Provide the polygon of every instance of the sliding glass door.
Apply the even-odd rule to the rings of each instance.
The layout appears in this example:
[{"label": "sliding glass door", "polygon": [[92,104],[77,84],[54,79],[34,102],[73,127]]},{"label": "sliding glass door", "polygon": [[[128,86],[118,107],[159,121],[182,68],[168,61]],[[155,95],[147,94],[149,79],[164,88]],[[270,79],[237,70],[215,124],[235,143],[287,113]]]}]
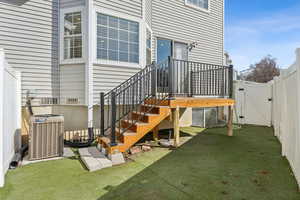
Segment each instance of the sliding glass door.
[{"label": "sliding glass door", "polygon": [[186,91],[187,89],[187,82],[189,73],[187,71],[187,66],[184,66],[188,63],[186,62],[182,62],[188,60],[188,51],[187,44],[184,43],[174,42],[174,54],[173,58],[177,60],[183,60],[174,62],[174,66],[173,70],[174,76],[174,85],[175,93],[182,93]]},{"label": "sliding glass door", "polygon": [[157,63],[160,63],[164,61],[170,56],[172,56],[172,40],[164,39],[157,39]]},{"label": "sliding glass door", "polygon": [[[187,63],[182,61],[188,61],[188,48],[187,44],[173,41],[168,39],[164,39],[158,38],[157,41],[157,62],[158,64],[163,62],[166,61],[169,56],[171,56],[175,59],[178,60],[182,60],[173,65],[172,76],[173,77],[172,82],[173,88],[175,93],[180,93],[186,90],[187,86],[185,79],[188,78],[188,73],[185,66],[183,66]],[[159,75],[163,77],[168,77],[167,73],[170,73],[162,69],[160,70],[159,71]],[[167,87],[162,84],[162,83],[158,83],[159,88]]]},{"label": "sliding glass door", "polygon": [[188,60],[188,48],[187,44],[179,42],[177,42],[167,39],[162,39],[158,38],[157,41],[157,63],[159,63],[167,59],[169,55],[170,56],[173,56],[174,59],[183,60]]},{"label": "sliding glass door", "polygon": [[174,42],[174,59],[183,60],[188,60],[188,49],[187,44],[184,43]]}]

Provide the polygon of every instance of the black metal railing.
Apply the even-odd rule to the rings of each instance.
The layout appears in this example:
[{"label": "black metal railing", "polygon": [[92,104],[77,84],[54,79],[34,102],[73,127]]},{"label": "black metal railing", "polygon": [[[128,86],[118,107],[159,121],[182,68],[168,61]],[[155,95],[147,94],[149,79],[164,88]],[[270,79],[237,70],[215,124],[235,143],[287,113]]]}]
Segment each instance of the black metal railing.
[{"label": "black metal railing", "polygon": [[[168,85],[167,83],[167,78],[166,74],[168,74],[169,60],[166,61],[159,64],[154,63],[146,67],[123,83],[118,86],[106,94],[102,93],[100,95],[100,119],[101,135],[109,135],[111,138],[111,146],[116,145],[116,132],[122,134],[128,130],[144,117],[141,114],[139,118],[133,119],[132,116],[133,112],[141,113],[140,107],[144,104],[146,100],[152,101],[150,105],[144,106],[143,114],[149,112],[157,105],[163,100],[168,98],[168,94],[169,88],[164,87]],[[122,123],[126,123],[127,121],[128,125],[126,128],[122,128]],[[159,88],[159,94],[157,91],[157,83],[161,84]]]},{"label": "black metal railing", "polygon": [[[112,146],[116,145],[117,138],[117,133],[122,134],[128,130],[143,118],[140,114],[149,112],[162,101],[166,99],[178,96],[202,96],[225,97],[232,97],[233,71],[233,66],[228,66],[214,65],[194,62],[174,59],[170,57],[167,60],[159,64],[153,63],[147,66],[139,72],[106,94],[100,93],[100,135],[110,137]],[[133,118],[131,114],[135,112],[139,113],[139,118]],[[146,106],[144,104],[148,100],[152,102]],[[125,127],[121,123],[126,123]],[[141,110],[141,105],[144,108]]]},{"label": "black metal railing", "polygon": [[233,66],[227,66],[208,64],[203,63],[172,59],[172,69],[171,82],[173,86],[171,94],[177,96],[201,96],[224,97],[231,97],[233,76]]}]

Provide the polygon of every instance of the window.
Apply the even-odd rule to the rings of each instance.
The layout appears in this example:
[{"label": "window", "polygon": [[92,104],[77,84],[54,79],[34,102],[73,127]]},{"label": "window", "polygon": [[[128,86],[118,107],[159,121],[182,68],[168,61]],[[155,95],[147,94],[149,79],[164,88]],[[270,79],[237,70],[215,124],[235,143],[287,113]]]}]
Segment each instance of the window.
[{"label": "window", "polygon": [[186,0],[186,4],[187,4],[203,9],[208,10],[209,8],[209,0]]},{"label": "window", "polygon": [[75,12],[73,13],[69,13],[64,15],[64,59],[82,58],[82,19],[81,12]]},{"label": "window", "polygon": [[151,33],[147,28],[146,35],[146,63],[147,65],[151,64],[152,58],[151,53],[152,55],[151,45],[152,47],[151,42]]},{"label": "window", "polygon": [[120,18],[98,13],[97,16],[97,58],[105,60],[125,62],[134,63],[139,63],[139,23]]}]

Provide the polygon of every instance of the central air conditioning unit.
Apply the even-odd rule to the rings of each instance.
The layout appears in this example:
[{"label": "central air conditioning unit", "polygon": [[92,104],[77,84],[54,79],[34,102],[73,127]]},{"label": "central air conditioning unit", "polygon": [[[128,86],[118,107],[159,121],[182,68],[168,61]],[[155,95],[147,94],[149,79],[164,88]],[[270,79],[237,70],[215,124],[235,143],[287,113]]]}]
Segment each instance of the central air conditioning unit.
[{"label": "central air conditioning unit", "polygon": [[29,156],[29,160],[36,160],[49,158],[63,156],[64,140],[64,117],[59,115],[36,115],[31,117],[30,123],[29,142],[29,147],[28,152]]}]

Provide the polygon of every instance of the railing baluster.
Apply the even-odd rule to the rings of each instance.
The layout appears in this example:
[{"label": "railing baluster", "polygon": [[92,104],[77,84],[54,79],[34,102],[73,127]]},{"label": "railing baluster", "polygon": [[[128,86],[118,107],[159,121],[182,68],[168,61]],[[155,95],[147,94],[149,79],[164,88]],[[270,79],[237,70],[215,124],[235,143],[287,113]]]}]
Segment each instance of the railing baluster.
[{"label": "railing baluster", "polygon": [[230,65],[229,68],[229,97],[232,98],[233,96],[233,65]]},{"label": "railing baluster", "polygon": [[111,108],[112,106],[111,113],[111,144],[109,145],[114,146],[118,145],[116,143],[116,94],[117,93],[113,92],[111,94]]},{"label": "railing baluster", "polygon": [[100,132],[101,136],[104,136],[104,132],[105,134],[104,129],[105,129],[104,124],[105,123],[104,120],[104,113],[105,115],[104,110],[105,112],[104,107],[105,103],[104,102],[104,94],[102,91],[100,94],[100,130],[101,130]]},{"label": "railing baluster", "polygon": [[156,95],[157,91],[157,72],[156,63],[154,62],[152,63],[152,67],[151,74],[152,72],[151,76],[152,74],[151,79],[152,77],[151,84],[152,82],[151,87],[151,95],[154,97]]},{"label": "railing baluster", "polygon": [[168,82],[169,86],[169,96],[172,97],[173,97],[173,75],[174,77],[173,72],[172,59],[169,55],[168,60],[168,74],[169,84]]}]

